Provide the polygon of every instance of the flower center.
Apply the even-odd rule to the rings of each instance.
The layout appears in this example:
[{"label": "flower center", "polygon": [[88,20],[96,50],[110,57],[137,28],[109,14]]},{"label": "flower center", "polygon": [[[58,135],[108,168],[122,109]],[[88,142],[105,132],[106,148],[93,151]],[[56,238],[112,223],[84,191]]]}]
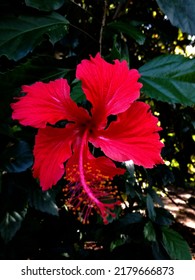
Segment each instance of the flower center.
[{"label": "flower center", "polygon": [[80,130],[84,135],[86,131],[90,134],[94,134],[93,133],[96,128],[96,125],[94,123],[92,119],[89,119],[84,122],[80,124]]},{"label": "flower center", "polygon": [[79,160],[78,164],[73,165],[73,168],[67,168],[65,179],[70,182],[63,190],[65,193],[67,198],[66,201],[66,205],[73,209],[73,213],[79,212],[80,217],[78,218],[84,223],[88,223],[88,218],[90,214],[93,214],[93,208],[100,214],[102,218],[104,223],[107,224],[109,216],[115,217],[116,215],[113,211],[115,206],[121,204],[118,200],[118,191],[116,186],[113,187],[111,181],[109,177],[102,174],[101,170],[97,169],[93,169],[93,167],[90,163],[89,159],[87,163],[84,163],[84,157],[87,140],[88,130],[86,130],[83,136],[80,148],[79,156]]}]

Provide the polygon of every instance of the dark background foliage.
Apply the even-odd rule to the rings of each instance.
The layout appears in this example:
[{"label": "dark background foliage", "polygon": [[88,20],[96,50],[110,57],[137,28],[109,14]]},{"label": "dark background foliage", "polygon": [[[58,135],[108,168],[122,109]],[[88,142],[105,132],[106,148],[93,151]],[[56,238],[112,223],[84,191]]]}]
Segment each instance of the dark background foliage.
[{"label": "dark background foliage", "polygon": [[[195,114],[194,110],[195,94],[195,61],[192,54],[188,54],[186,46],[195,46],[195,5],[193,0],[186,1],[178,0],[171,1],[161,0],[155,1],[131,0],[112,1],[72,0],[8,0],[0,2],[0,161],[0,259],[7,259],[190,259],[191,255],[188,244],[178,232],[174,218],[164,207],[161,197],[171,186],[177,194],[178,188],[194,191],[195,185],[194,171],[195,153]],[[150,104],[153,112],[158,117],[163,129],[160,133],[161,139],[166,144],[161,153],[166,163],[149,170],[131,165],[127,165],[127,171],[124,177],[115,179],[125,206],[124,209],[116,209],[117,219],[104,226],[98,215],[92,218],[89,225],[84,225],[79,222],[72,212],[67,210],[61,190],[65,183],[63,179],[50,191],[42,192],[37,181],[32,176],[31,169],[33,162],[32,150],[37,129],[20,126],[18,122],[12,120],[10,104],[15,96],[19,96],[22,84],[30,84],[39,80],[46,82],[61,77],[68,79],[72,89],[71,97],[77,102],[82,101],[83,95],[80,84],[75,79],[75,70],[78,63],[83,59],[100,52],[106,60],[111,62],[115,59],[127,60],[130,67],[139,69],[143,86],[140,99]],[[189,201],[189,207],[193,206]]]}]

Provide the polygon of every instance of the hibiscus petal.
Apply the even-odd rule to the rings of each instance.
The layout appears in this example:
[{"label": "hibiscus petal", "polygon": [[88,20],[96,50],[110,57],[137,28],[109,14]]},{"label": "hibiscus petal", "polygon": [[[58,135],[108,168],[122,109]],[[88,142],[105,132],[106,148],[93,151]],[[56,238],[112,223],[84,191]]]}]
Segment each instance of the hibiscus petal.
[{"label": "hibiscus petal", "polygon": [[19,98],[18,97],[19,101],[11,104],[13,111],[12,118],[17,120],[23,125],[27,125],[32,126],[36,128],[45,128],[47,123],[54,124],[58,121],[62,120],[66,120],[73,121],[77,120],[77,115],[86,114],[85,110],[83,108],[79,108],[76,104],[70,97],[70,88],[66,80],[61,78],[54,81],[50,81],[49,83],[37,82],[32,85],[28,86],[26,85],[22,87],[23,92],[28,93],[24,96]]},{"label": "hibiscus petal", "polygon": [[84,60],[77,66],[76,77],[82,81],[82,87],[87,99],[92,103],[93,109],[92,113],[98,115],[103,114],[105,118],[110,115],[114,115],[123,112],[128,109],[131,103],[139,97],[140,93],[141,84],[137,82],[140,75],[136,69],[129,70],[126,61],[121,61],[115,60],[113,65],[107,62],[98,53],[94,58],[90,57],[90,60]]},{"label": "hibiscus petal", "polygon": [[162,129],[157,125],[158,119],[152,115],[153,114],[149,111],[150,107],[146,104],[141,102],[134,102],[129,109],[125,112],[118,115],[117,120],[110,123],[109,127],[105,130],[99,131],[96,135],[92,135],[89,140],[95,147],[100,147],[107,156],[112,159],[120,162],[128,160],[133,160],[135,164],[143,166],[147,168],[151,168],[156,164],[163,163],[160,153],[163,145],[160,141],[158,131]]},{"label": "hibiscus petal", "polygon": [[39,178],[41,186],[43,190],[47,190],[57,183],[57,181],[61,178],[64,173],[64,162],[71,157],[72,153],[71,145],[75,138],[74,131],[74,125],[70,124],[65,128],[56,128],[48,127],[44,129],[39,129],[38,133],[35,140],[34,154],[35,160],[33,168],[33,174],[35,178]]},{"label": "hibiscus petal", "polygon": [[[114,176],[119,175],[123,175],[125,171],[125,169],[119,168],[117,168],[113,161],[103,156],[96,158],[90,153],[88,149],[87,150],[84,157],[84,165],[87,169],[88,166],[90,166],[91,172],[95,177],[96,175],[96,170],[99,170],[103,176],[109,176],[110,179],[113,179]],[[70,171],[66,171],[67,173],[71,171],[72,173],[72,170],[73,166],[78,168],[79,156],[79,155],[78,148],[68,161],[66,165],[66,169]]]}]

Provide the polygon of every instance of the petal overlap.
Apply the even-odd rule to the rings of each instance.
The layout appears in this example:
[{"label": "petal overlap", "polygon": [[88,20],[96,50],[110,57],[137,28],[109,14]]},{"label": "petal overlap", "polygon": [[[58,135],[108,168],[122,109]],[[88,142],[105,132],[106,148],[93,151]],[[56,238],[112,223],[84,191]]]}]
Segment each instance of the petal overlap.
[{"label": "petal overlap", "polygon": [[124,111],[127,110],[131,103],[139,97],[142,84],[138,82],[140,75],[136,69],[129,70],[126,60],[121,62],[116,59],[113,64],[106,62],[98,53],[93,59],[91,56],[90,60],[83,60],[77,67],[76,75],[78,79],[80,79],[82,83],[82,87],[88,101],[90,101],[93,107],[92,112],[95,116],[98,115],[98,116],[103,115],[105,118],[110,115],[115,115]]},{"label": "petal overlap", "polygon": [[122,162],[122,161],[133,160],[135,164],[145,166],[143,167],[150,168],[156,164],[163,163],[160,153],[163,145],[160,141],[159,135],[157,132],[162,129],[157,125],[158,119],[152,115],[153,114],[149,111],[150,107],[146,104],[141,102],[134,102],[127,111],[118,115],[118,117],[116,121],[111,122],[109,127],[105,130],[100,131],[94,136],[88,140],[96,147],[101,148],[105,155],[114,160]]}]

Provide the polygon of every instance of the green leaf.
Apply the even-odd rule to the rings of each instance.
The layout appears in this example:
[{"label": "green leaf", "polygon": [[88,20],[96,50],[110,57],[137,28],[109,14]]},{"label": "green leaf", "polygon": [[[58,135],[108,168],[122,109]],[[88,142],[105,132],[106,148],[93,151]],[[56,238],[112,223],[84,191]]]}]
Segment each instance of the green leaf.
[{"label": "green leaf", "polygon": [[160,8],[163,12],[168,18],[172,24],[173,25],[179,27],[182,31],[190,34],[193,35],[195,34],[195,1],[193,0],[171,0],[173,1],[165,0],[156,0]]},{"label": "green leaf", "polygon": [[191,260],[192,258],[190,251],[190,249],[187,243],[180,234],[171,229],[167,227],[162,227],[162,232],[163,244],[165,249],[171,258],[171,259],[178,260]]},{"label": "green leaf", "polygon": [[2,191],[2,174],[0,169],[0,194]]},{"label": "green leaf", "polygon": [[141,67],[139,69],[141,76],[140,80],[143,84],[143,92],[150,97],[162,101],[172,103],[179,103],[183,105],[193,105],[195,102],[195,59],[189,59],[184,57],[180,55],[163,55],[152,60]]},{"label": "green leaf", "polygon": [[7,212],[0,224],[0,233],[3,239],[6,243],[10,241],[14,236],[19,229],[20,229],[22,222],[25,217],[27,212],[27,208],[25,208],[25,209],[21,211],[17,211]]},{"label": "green leaf", "polygon": [[174,219],[174,217],[169,211],[164,208],[160,207],[155,207],[156,216],[155,221],[156,224],[169,226],[173,223]]},{"label": "green leaf", "polygon": [[126,243],[126,239],[125,238],[121,238],[116,240],[115,240],[111,242],[110,246],[110,250],[111,252],[117,247],[125,244]]},{"label": "green leaf", "polygon": [[41,188],[34,188],[29,191],[29,205],[37,210],[53,215],[58,216],[58,208],[55,202],[55,197],[53,192],[51,191],[42,191]]},{"label": "green leaf", "polygon": [[4,164],[3,166],[7,172],[13,173],[17,173],[22,172],[26,170],[32,166],[33,162],[33,157],[32,152],[28,144],[24,141],[19,141],[19,142],[10,147],[6,149],[2,156],[4,160]]},{"label": "green leaf", "polygon": [[164,207],[164,204],[161,198],[156,192],[153,188],[151,188],[151,187],[147,189],[147,191],[150,195],[155,203],[156,203],[162,207]]},{"label": "green leaf", "polygon": [[130,21],[116,21],[109,23],[107,26],[107,28],[110,28],[116,30],[117,32],[121,32],[130,37],[134,39],[137,43],[141,45],[144,44],[145,38],[145,37],[142,32],[138,29],[135,23],[136,22]]},{"label": "green leaf", "polygon": [[119,224],[119,227],[124,227],[134,223],[138,223],[142,222],[143,218],[143,217],[140,213],[136,213],[136,212],[134,213],[128,213],[124,216],[122,217],[118,220]]},{"label": "green leaf", "polygon": [[112,61],[116,59],[121,60],[121,51],[118,43],[117,40],[118,35],[116,33],[113,37],[113,45],[109,55],[108,54],[105,58],[107,62],[112,62],[110,63],[114,62]]},{"label": "green leaf", "polygon": [[156,216],[156,214],[153,201],[152,197],[148,194],[147,193],[146,200],[146,204],[149,218],[153,221],[155,220]]},{"label": "green leaf", "polygon": [[154,241],[155,243],[156,239],[156,234],[155,230],[151,221],[149,221],[149,222],[145,224],[144,229],[144,237],[149,241]]},{"label": "green leaf", "polygon": [[51,43],[54,44],[66,35],[68,22],[64,17],[54,12],[49,15],[45,15],[44,17],[32,16],[6,17],[5,18],[1,17],[0,22],[0,55],[6,55],[9,59],[18,60],[26,56],[30,52],[32,52],[35,47],[41,43],[44,39],[43,35],[47,34]]},{"label": "green leaf", "polygon": [[[47,56],[41,56],[37,57],[34,57],[21,64],[17,66],[12,70],[8,71],[4,73],[0,73],[0,82],[2,94],[3,94],[7,95],[8,93],[13,94],[14,90],[21,87],[22,86],[20,85],[33,83],[39,80],[46,82],[59,78],[67,76],[65,75],[71,70],[59,67],[58,66],[56,61],[53,57]],[[12,80],[12,83],[8,82]]]},{"label": "green leaf", "polygon": [[86,100],[86,97],[83,91],[81,86],[81,82],[78,80],[76,79],[72,82],[71,97],[76,103],[81,103]]},{"label": "green leaf", "polygon": [[25,0],[26,5],[37,9],[43,11],[48,11],[46,12],[59,9],[64,3],[65,0]]}]

